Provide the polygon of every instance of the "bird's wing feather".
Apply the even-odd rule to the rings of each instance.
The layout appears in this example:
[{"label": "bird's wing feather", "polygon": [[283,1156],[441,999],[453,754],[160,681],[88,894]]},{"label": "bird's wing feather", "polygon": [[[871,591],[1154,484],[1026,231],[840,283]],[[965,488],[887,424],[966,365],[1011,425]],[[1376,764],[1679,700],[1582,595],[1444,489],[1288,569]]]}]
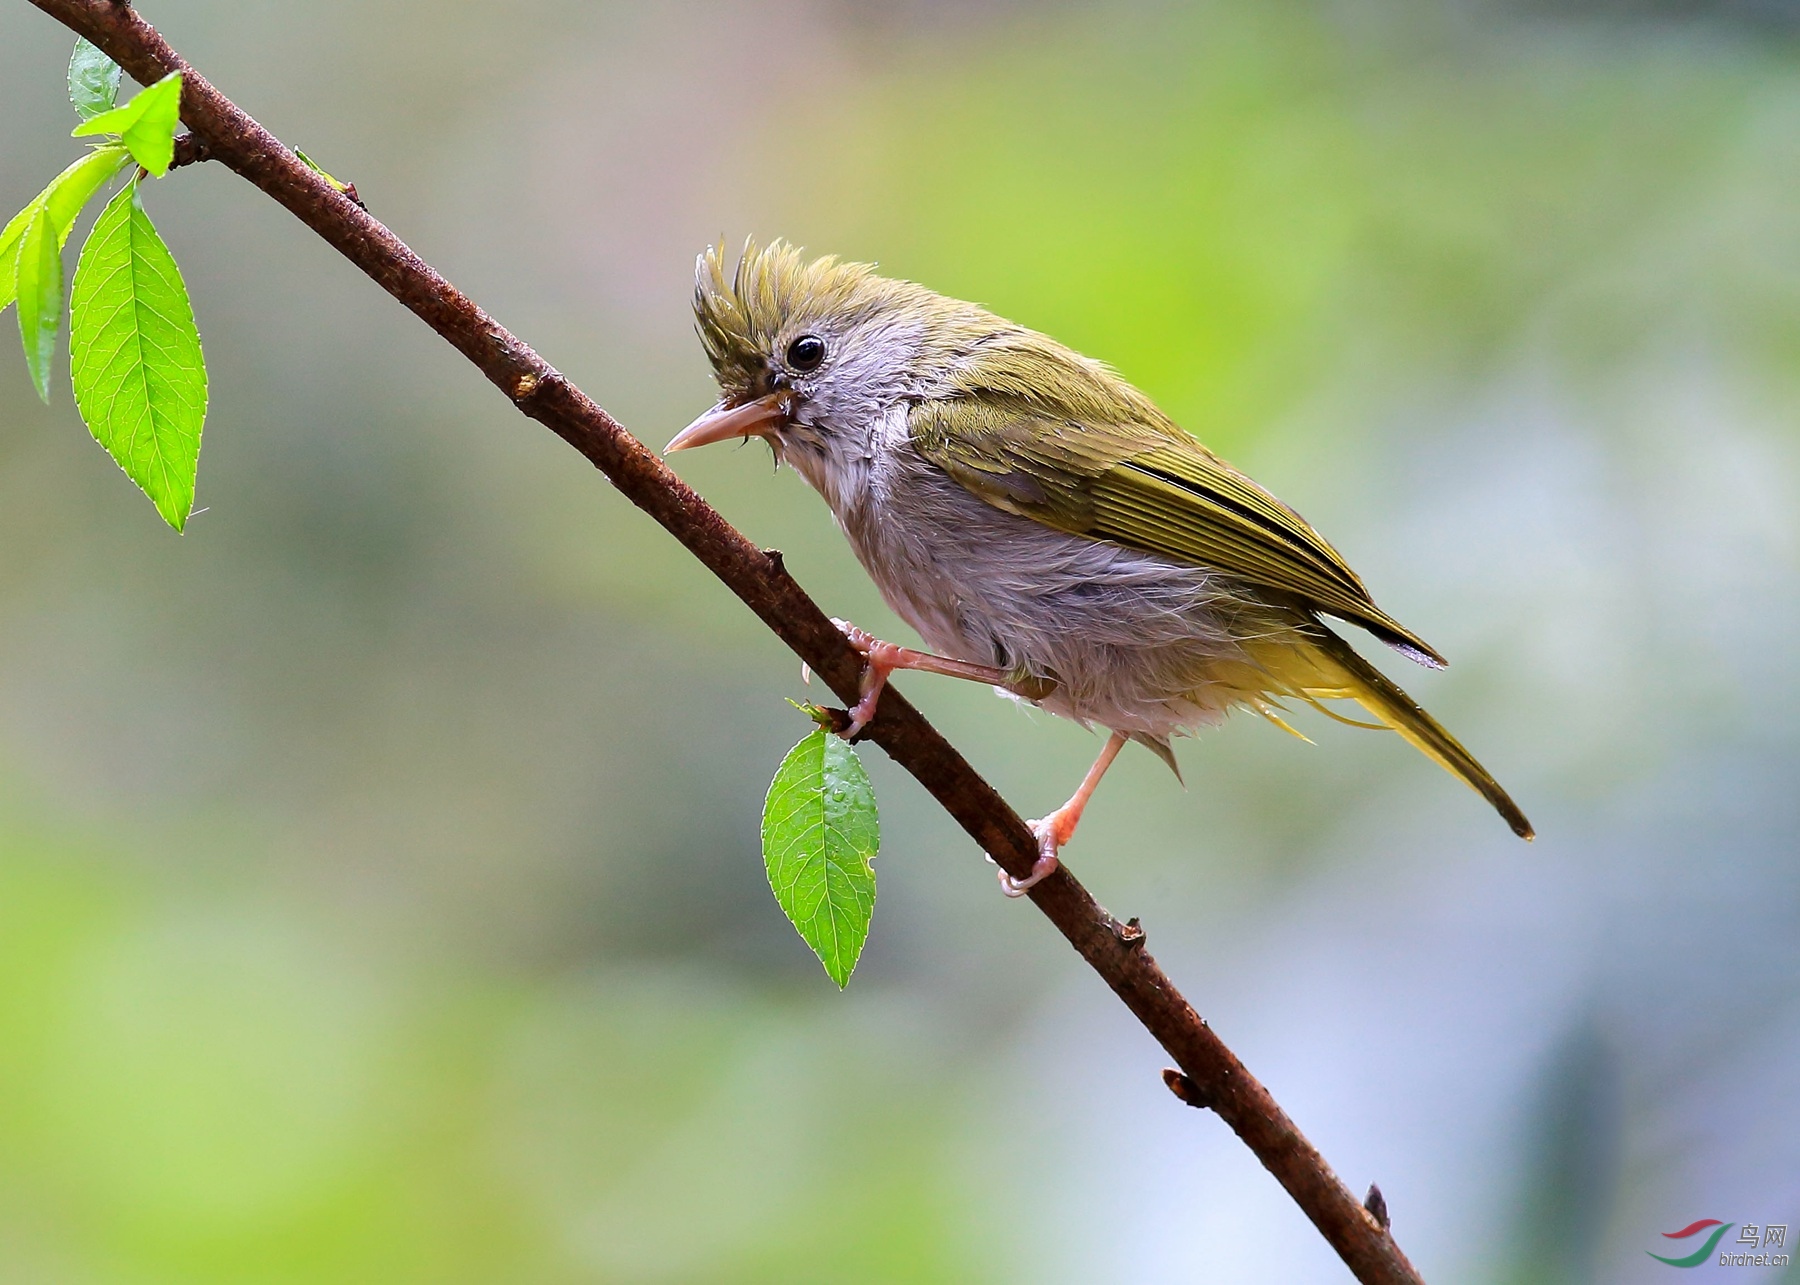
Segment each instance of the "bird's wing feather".
[{"label": "bird's wing feather", "polygon": [[1276,598],[1354,622],[1417,661],[1437,668],[1445,663],[1436,652],[1380,609],[1343,558],[1294,511],[1167,421],[1133,415],[1117,423],[1059,413],[1057,407],[990,393],[981,397],[932,398],[916,404],[908,421],[914,447],[973,493],[997,507],[1066,531],[1225,571]]}]

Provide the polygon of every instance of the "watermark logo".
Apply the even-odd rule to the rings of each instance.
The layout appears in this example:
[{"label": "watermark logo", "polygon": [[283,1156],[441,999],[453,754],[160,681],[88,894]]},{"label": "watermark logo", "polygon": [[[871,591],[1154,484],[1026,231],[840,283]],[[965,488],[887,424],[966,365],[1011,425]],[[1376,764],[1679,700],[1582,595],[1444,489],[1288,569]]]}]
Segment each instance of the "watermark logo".
[{"label": "watermark logo", "polygon": [[[1720,1266],[1786,1266],[1790,1261],[1787,1253],[1767,1253],[1768,1249],[1784,1250],[1788,1225],[1782,1224],[1758,1225],[1754,1223],[1743,1223],[1733,1244],[1748,1247],[1744,1249],[1727,1249],[1718,1253],[1717,1261]],[[1676,1231],[1662,1233],[1667,1240],[1688,1240],[1706,1233],[1704,1241],[1690,1253],[1676,1258],[1646,1251],[1652,1258],[1674,1267],[1693,1268],[1712,1259],[1726,1233],[1739,1224],[1722,1222],[1716,1219],[1700,1219]]]}]

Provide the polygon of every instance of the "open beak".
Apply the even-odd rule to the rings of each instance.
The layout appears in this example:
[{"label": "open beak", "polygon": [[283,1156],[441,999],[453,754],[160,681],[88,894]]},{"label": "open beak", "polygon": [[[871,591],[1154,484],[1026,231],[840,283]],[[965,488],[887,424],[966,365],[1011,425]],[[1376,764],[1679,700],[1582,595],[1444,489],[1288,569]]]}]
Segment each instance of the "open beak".
[{"label": "open beak", "polygon": [[732,439],[760,436],[773,440],[777,432],[788,420],[791,394],[786,390],[780,390],[740,404],[722,402],[701,415],[672,439],[665,448],[666,454]]}]

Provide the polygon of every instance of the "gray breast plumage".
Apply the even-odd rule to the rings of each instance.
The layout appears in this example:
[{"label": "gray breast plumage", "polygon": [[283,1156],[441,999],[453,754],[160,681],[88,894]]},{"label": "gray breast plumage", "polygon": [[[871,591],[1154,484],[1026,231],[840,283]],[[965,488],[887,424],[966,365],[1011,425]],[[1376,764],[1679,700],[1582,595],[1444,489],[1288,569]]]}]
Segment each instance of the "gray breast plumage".
[{"label": "gray breast plumage", "polygon": [[918,454],[904,433],[875,434],[872,452],[851,464],[801,457],[792,461],[830,504],[851,545],[891,607],[939,653],[1056,681],[1056,689],[1037,703],[1056,714],[1163,742],[1172,734],[1216,722],[1234,705],[1259,696],[1262,684],[1244,679],[1253,666],[1233,638],[1281,629],[1281,616],[1222,573],[1056,530],[988,505]]}]

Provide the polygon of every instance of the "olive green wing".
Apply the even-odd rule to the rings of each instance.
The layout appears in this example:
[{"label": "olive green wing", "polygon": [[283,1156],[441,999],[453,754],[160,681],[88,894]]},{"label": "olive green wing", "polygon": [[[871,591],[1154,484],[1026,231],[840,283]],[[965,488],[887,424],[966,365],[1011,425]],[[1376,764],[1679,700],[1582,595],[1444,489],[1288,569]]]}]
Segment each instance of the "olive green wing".
[{"label": "olive green wing", "polygon": [[914,448],[987,503],[1065,531],[1224,571],[1278,599],[1355,623],[1418,662],[1439,669],[1446,663],[1433,649],[1378,608],[1345,559],[1295,512],[1170,423],[1134,418],[1122,423],[1097,423],[1058,416],[1019,397],[926,399],[915,406],[908,420]]}]

